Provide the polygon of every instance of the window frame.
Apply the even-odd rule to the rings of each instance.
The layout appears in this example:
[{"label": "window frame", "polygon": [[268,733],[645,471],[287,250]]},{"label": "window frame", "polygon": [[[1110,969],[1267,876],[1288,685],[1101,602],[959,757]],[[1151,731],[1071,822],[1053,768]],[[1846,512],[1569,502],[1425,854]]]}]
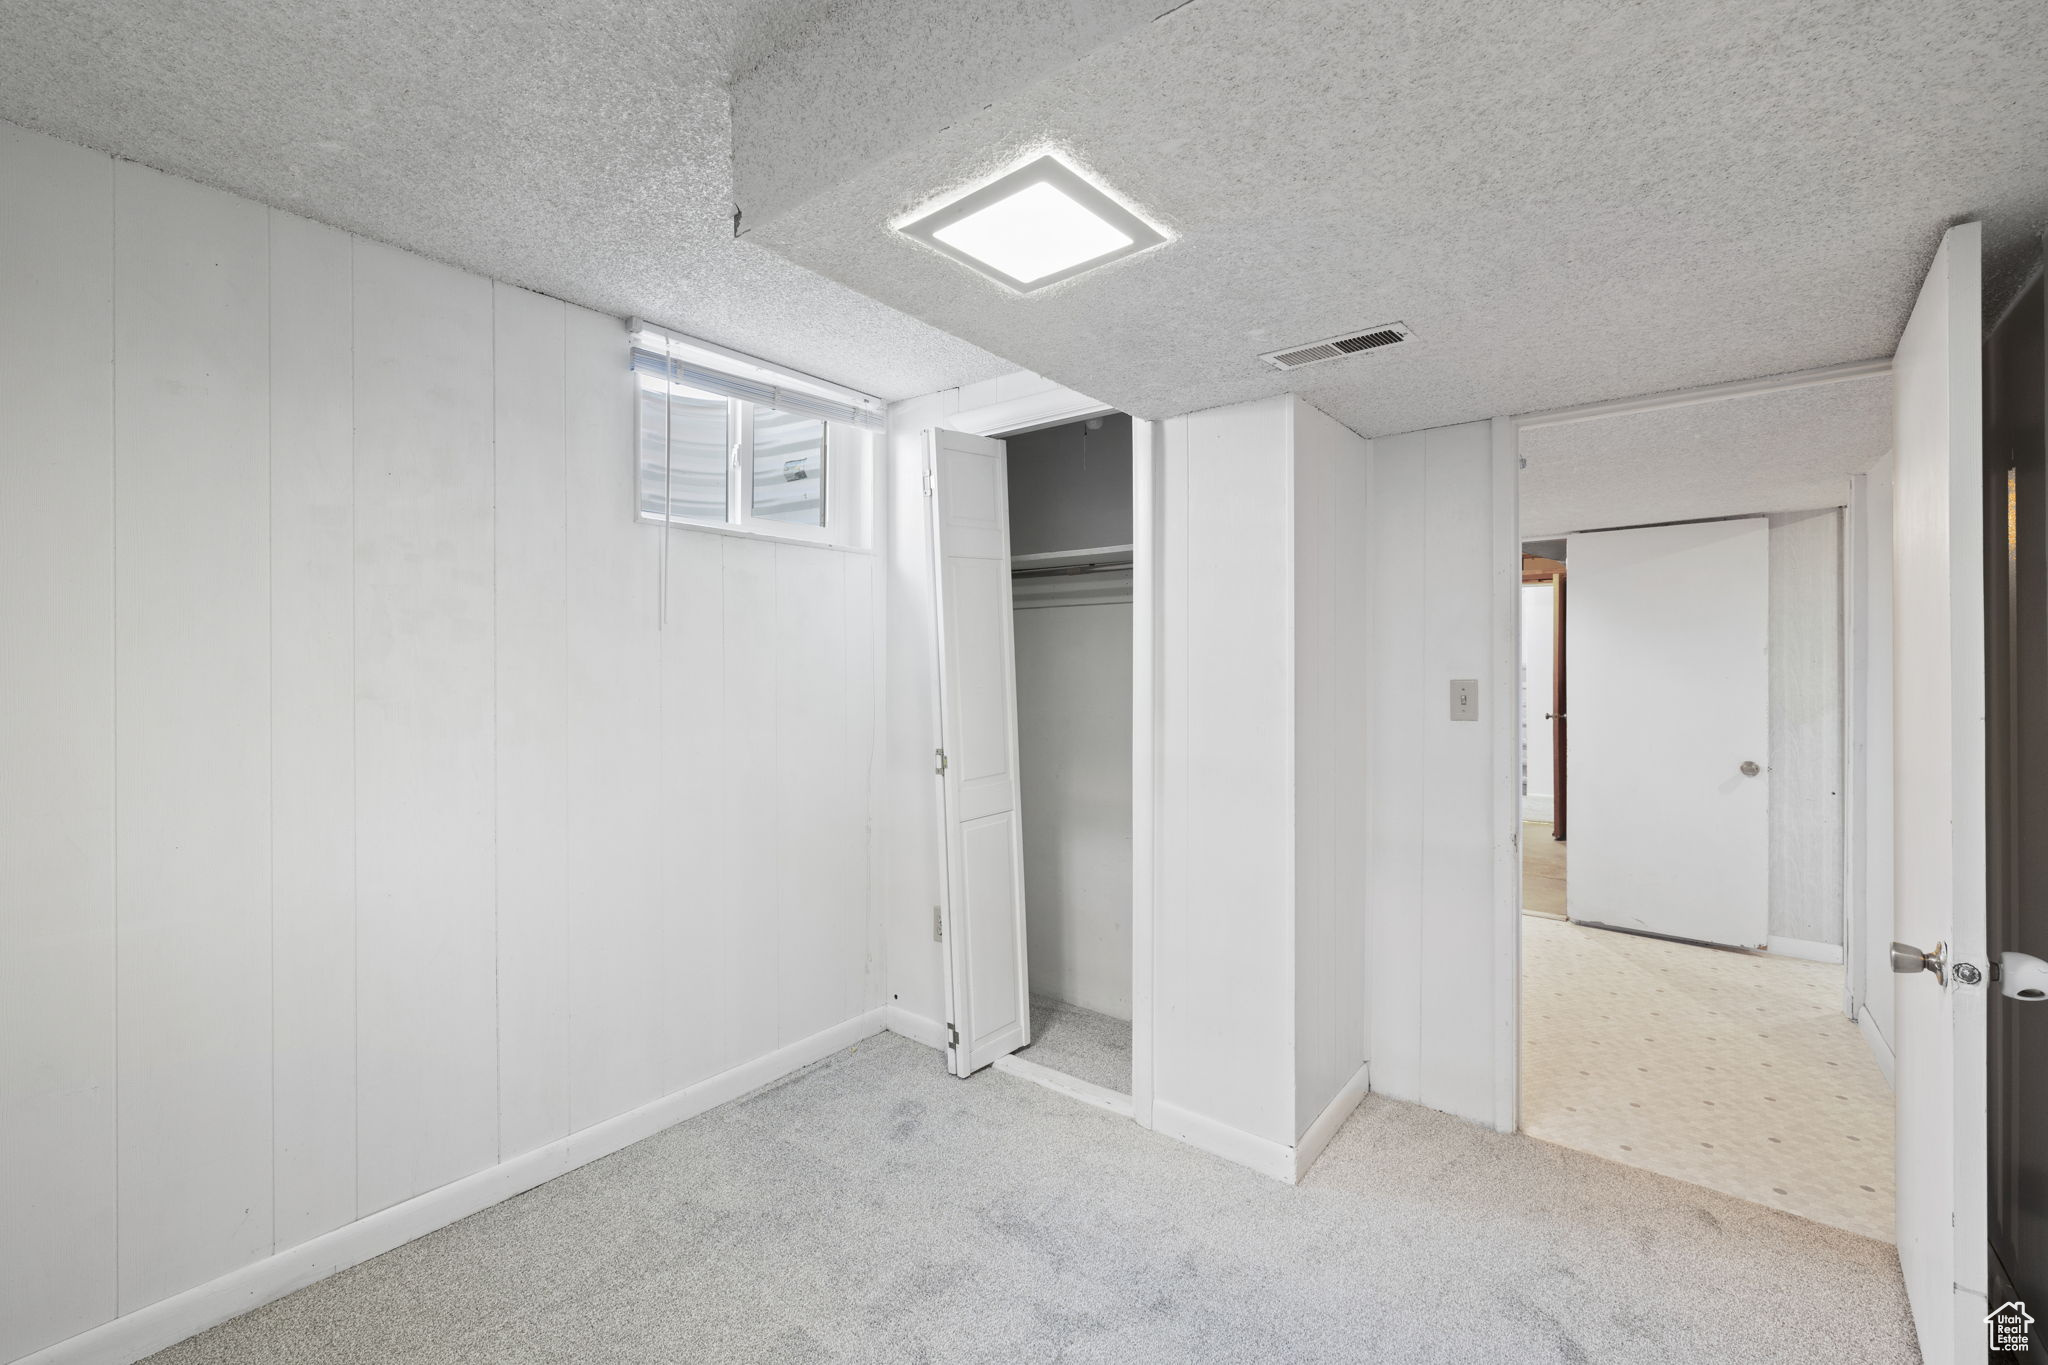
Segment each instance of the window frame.
[{"label": "window frame", "polygon": [[[820,546],[864,554],[876,553],[881,470],[888,429],[886,401],[837,383],[688,336],[637,316],[625,320],[634,385],[634,520],[737,537]],[[645,498],[640,453],[645,448],[647,396],[656,390],[727,403],[725,519],[716,521],[674,514],[668,487],[660,498]],[[821,423],[823,431],[823,525],[813,526],[753,514],[752,454],[755,410],[762,408]],[[663,439],[663,471],[672,472],[670,442]],[[649,501],[659,505],[659,512],[646,510]]]},{"label": "window frame", "polygon": [[843,538],[835,534],[834,518],[838,508],[836,471],[841,462],[837,454],[833,421],[792,413],[806,421],[816,421],[821,429],[822,507],[820,523],[815,526],[756,515],[753,504],[754,484],[754,439],[756,415],[763,405],[745,399],[730,399],[739,412],[728,411],[733,436],[728,479],[729,503],[737,502],[729,511],[728,522],[740,530],[767,537],[831,544],[840,543]]},{"label": "window frame", "polygon": [[[823,523],[814,526],[754,514],[753,441],[756,411],[765,405],[750,400],[711,393],[654,375],[638,375],[634,393],[635,490],[636,521],[646,524],[754,538],[858,549],[862,540],[859,528],[852,523],[857,512],[850,482],[860,443],[870,439],[864,431],[829,419],[800,413],[791,415],[820,424],[823,438]],[[666,516],[645,510],[639,481],[638,453],[645,391],[665,385],[693,396],[726,404],[725,507],[723,519],[711,520],[669,512]]]}]

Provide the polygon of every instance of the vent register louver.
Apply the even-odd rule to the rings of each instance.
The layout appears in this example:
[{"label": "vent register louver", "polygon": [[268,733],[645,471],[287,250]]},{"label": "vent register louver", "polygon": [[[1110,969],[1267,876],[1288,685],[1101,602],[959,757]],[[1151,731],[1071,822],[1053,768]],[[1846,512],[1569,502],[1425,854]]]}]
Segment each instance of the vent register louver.
[{"label": "vent register louver", "polygon": [[1263,354],[1259,357],[1278,370],[1289,370],[1408,342],[1413,335],[1404,323],[1395,322]]}]

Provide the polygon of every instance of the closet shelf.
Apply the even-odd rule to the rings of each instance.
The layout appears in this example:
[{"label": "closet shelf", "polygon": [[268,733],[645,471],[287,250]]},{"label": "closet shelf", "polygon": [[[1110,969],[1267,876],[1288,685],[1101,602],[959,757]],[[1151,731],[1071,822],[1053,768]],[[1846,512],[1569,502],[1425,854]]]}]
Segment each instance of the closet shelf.
[{"label": "closet shelf", "polygon": [[1017,555],[1013,555],[1011,561],[1013,575],[1075,572],[1130,567],[1134,560],[1134,545],[1118,545]]}]

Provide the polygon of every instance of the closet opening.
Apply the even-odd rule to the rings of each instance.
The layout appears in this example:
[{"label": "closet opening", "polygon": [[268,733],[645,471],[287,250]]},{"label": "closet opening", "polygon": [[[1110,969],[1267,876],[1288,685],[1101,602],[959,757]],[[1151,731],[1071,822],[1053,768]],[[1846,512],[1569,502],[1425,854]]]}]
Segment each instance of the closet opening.
[{"label": "closet opening", "polygon": [[1130,417],[1115,412],[1007,437],[1007,474],[1030,1041],[1004,1068],[1026,1074],[1042,1067],[1086,1097],[1089,1086],[1125,1099],[1132,1093],[1133,943],[1133,443]]}]

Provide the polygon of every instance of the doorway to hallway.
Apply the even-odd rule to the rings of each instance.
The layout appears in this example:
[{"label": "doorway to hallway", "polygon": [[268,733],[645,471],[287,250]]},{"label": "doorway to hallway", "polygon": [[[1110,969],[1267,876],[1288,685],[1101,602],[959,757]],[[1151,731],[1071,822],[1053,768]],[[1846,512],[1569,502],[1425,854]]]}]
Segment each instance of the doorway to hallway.
[{"label": "doorway to hallway", "polygon": [[[1882,1241],[1893,1238],[1892,1101],[1888,1080],[1845,1006],[1841,799],[1843,690],[1839,511],[1827,509],[1580,533],[1526,547],[1522,604],[1523,756],[1521,1019],[1521,1127],[1526,1134],[1722,1191]],[[1572,736],[1565,742],[1564,661],[1570,661]],[[1557,621],[1555,590],[1571,583],[1571,613]],[[1570,791],[1569,843],[1552,823]]]}]

